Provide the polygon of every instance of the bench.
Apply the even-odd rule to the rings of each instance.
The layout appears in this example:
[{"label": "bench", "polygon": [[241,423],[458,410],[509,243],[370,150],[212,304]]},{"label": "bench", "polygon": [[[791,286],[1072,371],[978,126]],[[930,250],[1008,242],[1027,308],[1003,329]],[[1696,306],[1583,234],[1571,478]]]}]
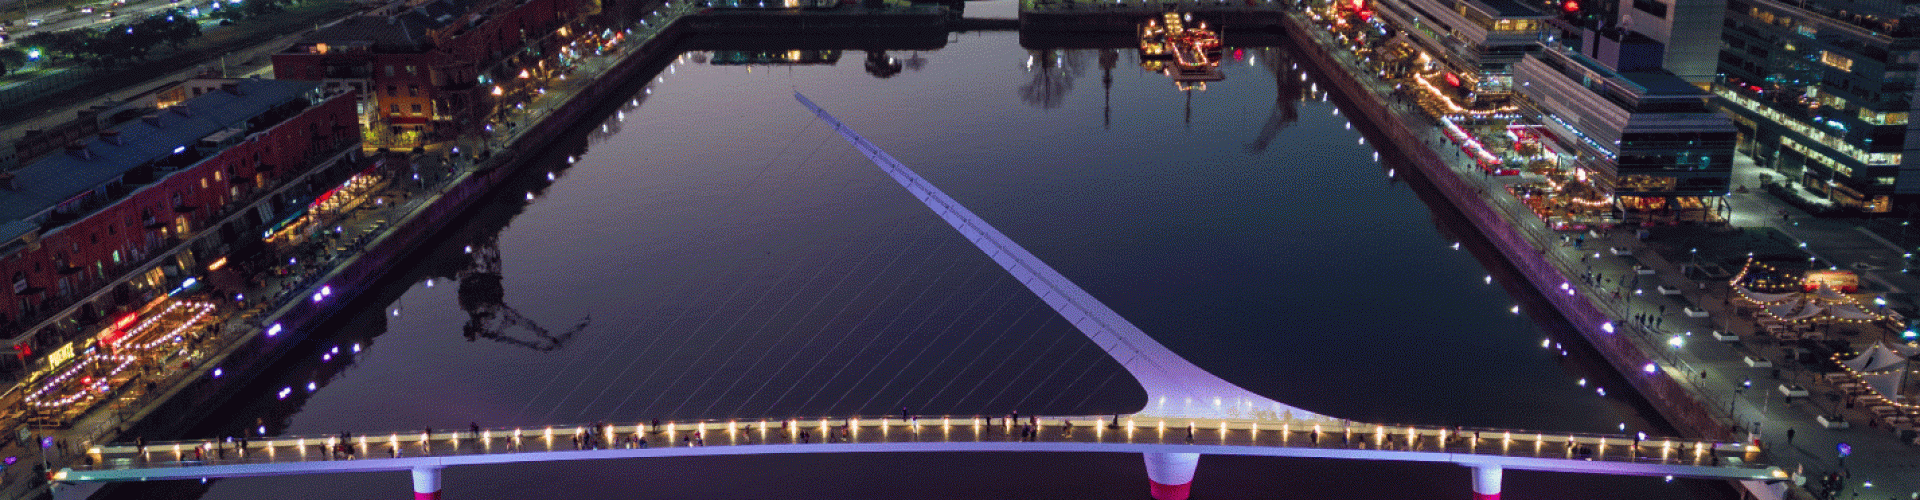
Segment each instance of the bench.
[{"label": "bench", "polygon": [[1683,312],[1687,317],[1696,318],[1705,318],[1709,317],[1709,312],[1691,307],[1683,308]]}]

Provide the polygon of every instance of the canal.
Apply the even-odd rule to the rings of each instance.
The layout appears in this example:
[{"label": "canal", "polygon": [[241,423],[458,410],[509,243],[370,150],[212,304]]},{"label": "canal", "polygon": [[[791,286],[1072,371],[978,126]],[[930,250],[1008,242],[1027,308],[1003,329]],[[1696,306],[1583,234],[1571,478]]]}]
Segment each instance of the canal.
[{"label": "canal", "polygon": [[[1139,408],[1145,395],[1114,363],[794,102],[793,91],[805,93],[1167,346],[1231,382],[1304,409],[1355,420],[1568,431],[1669,433],[1551,314],[1511,287],[1510,271],[1408,170],[1382,154],[1284,48],[1229,48],[1224,80],[1184,93],[1162,74],[1143,70],[1132,49],[1028,50],[1013,32],[955,34],[937,51],[731,53],[691,49],[623,102],[608,103],[607,120],[582,126],[586,149],[556,152],[378,290],[229,409],[230,419],[195,432],[203,437],[258,431],[295,434],[686,418],[782,418],[854,413],[885,414],[1107,414]],[[1144,498],[1141,460],[1134,455],[945,454],[705,458],[449,469],[446,498]],[[1456,466],[1357,463],[1208,456],[1198,470],[1195,498],[1469,498],[1468,470]],[[405,473],[236,479],[165,489],[206,499],[395,497],[410,491]],[[1510,472],[1505,491],[1513,498],[1699,498],[1722,494],[1716,484]],[[819,64],[730,64],[785,56]],[[122,488],[120,496],[155,495],[157,490]]]}]

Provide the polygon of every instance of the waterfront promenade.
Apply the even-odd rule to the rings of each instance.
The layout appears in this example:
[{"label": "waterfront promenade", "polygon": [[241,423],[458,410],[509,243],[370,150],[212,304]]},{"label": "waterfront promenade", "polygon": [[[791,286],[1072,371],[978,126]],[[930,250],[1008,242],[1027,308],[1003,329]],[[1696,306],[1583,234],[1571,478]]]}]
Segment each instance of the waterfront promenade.
[{"label": "waterfront promenade", "polygon": [[[1769,452],[1803,455],[1809,475],[1839,468],[1833,451],[1840,441],[1851,442],[1856,450],[1846,465],[1854,472],[1849,487],[1862,489],[1880,467],[1912,453],[1911,447],[1893,442],[1885,431],[1868,432],[1863,424],[1849,431],[1827,431],[1815,428],[1809,411],[1816,411],[1803,401],[1790,408],[1765,396],[1768,372],[1747,367],[1741,356],[1754,354],[1778,356],[1747,339],[1738,344],[1719,344],[1703,333],[1720,326],[1738,326],[1724,307],[1714,311],[1715,291],[1699,292],[1696,284],[1679,274],[1677,264],[1657,258],[1646,246],[1660,241],[1643,242],[1622,233],[1590,236],[1581,248],[1556,243],[1560,235],[1548,230],[1499,188],[1501,180],[1484,179],[1477,171],[1456,167],[1463,179],[1481,182],[1488,200],[1539,245],[1567,277],[1592,273],[1617,276],[1630,271],[1626,260],[1603,250],[1616,245],[1636,250],[1639,261],[1658,270],[1657,279],[1686,292],[1678,298],[1657,294],[1649,284],[1644,295],[1611,300],[1609,287],[1573,280],[1583,297],[1600,297],[1601,307],[1620,318],[1671,304],[1661,328],[1643,328],[1620,322],[1615,327],[1633,337],[1640,346],[1673,362],[1656,368],[1694,388],[1709,405],[1724,401],[1733,413],[1715,416],[1729,426],[1758,421]],[[1784,224],[1784,233],[1810,240],[1809,251],[1832,258],[1844,252],[1858,252],[1864,237],[1840,221],[1815,221],[1796,212],[1793,220],[1800,224]],[[1736,225],[1777,221],[1769,196],[1756,190],[1753,194],[1735,195]],[[1876,275],[1868,280],[1910,290],[1920,289],[1909,277]],[[1709,319],[1687,318],[1678,309],[1697,302],[1711,313]],[[1695,332],[1677,350],[1666,345],[1667,336],[1687,331]],[[1794,446],[1780,445],[1786,428],[1798,428]],[[1888,491],[1900,484],[1889,479],[1877,480],[1874,491]],[[529,106],[531,110],[542,110],[565,100],[544,100]],[[1696,381],[1684,375],[1702,371],[1710,373]],[[1748,378],[1755,380],[1755,390],[1739,384]],[[1793,463],[1776,455],[1771,459],[1783,464]],[[1408,115],[1409,123],[1419,123],[1416,115]],[[1889,444],[1883,448],[1868,442]]]},{"label": "waterfront promenade", "polygon": [[[1686,434],[1761,443],[1770,462],[1800,474],[1816,495],[1908,498],[1920,491],[1920,480],[1909,472],[1920,465],[1920,452],[1884,427],[1867,425],[1877,416],[1842,402],[1848,395],[1806,370],[1794,369],[1780,345],[1753,333],[1751,318],[1742,318],[1725,279],[1692,279],[1682,269],[1692,262],[1673,262],[1660,256],[1658,238],[1643,239],[1630,229],[1588,233],[1553,231],[1504,187],[1536,179],[1486,176],[1470,159],[1458,157],[1435,121],[1409,102],[1396,99],[1392,82],[1379,80],[1324,30],[1305,29],[1298,35],[1339,65],[1346,77],[1364,86],[1364,94],[1347,96],[1392,113],[1399,125],[1425,139],[1416,143],[1392,145],[1407,150],[1426,148],[1476,200],[1456,205],[1478,203],[1491,210],[1526,248],[1503,248],[1524,274],[1529,260],[1552,266],[1559,276],[1530,275],[1534,286],[1553,303],[1558,298],[1562,313],[1591,339],[1626,340],[1647,363],[1612,362],[1628,377],[1646,377],[1639,386],[1682,387],[1690,396],[1684,404],[1643,393]],[[1816,219],[1759,189],[1764,170],[1740,155],[1734,183],[1749,189],[1729,196],[1732,227],[1774,228],[1797,242],[1819,265],[1858,270],[1857,262],[1899,260],[1901,248],[1861,229],[1858,219]],[[1864,270],[1863,282],[1891,292],[1920,289],[1920,279],[1891,268]],[[1823,491],[1814,484],[1833,472],[1844,477],[1837,491]],[[1563,304],[1584,301],[1606,317],[1584,317]],[[1811,391],[1810,397],[1784,398],[1781,384],[1793,384]],[[1851,421],[1850,429],[1828,429],[1818,417]],[[1543,349],[1562,349],[1561,339],[1541,339]],[[1701,261],[1725,261],[1745,256],[1704,255]],[[1675,415],[1676,403],[1704,411]],[[1314,26],[1306,15],[1294,15],[1300,26]],[[1688,424],[1687,418],[1711,418],[1711,422]],[[1653,274],[1645,276],[1636,266],[1649,267]],[[1632,321],[1637,317],[1652,317],[1652,323]],[[1704,317],[1687,314],[1688,308],[1705,313]],[[1604,398],[1604,387],[1595,387],[1596,395]],[[1716,338],[1715,331],[1734,335]],[[1843,444],[1850,454],[1841,458]]]},{"label": "waterfront promenade", "polygon": [[[442,216],[478,197],[474,180],[482,176],[499,177],[504,168],[548,146],[545,142],[553,133],[571,126],[581,109],[595,106],[594,98],[575,104],[577,95],[601,95],[610,87],[599,79],[618,67],[633,68],[632,58],[656,55],[642,49],[684,15],[694,12],[690,3],[658,9],[628,31],[622,49],[578,57],[567,76],[548,83],[545,92],[531,96],[524,106],[505,113],[498,121],[520,125],[491,127],[487,136],[468,138],[468,151],[436,150],[424,155],[389,155],[388,160],[410,163],[428,172],[415,181],[374,194],[372,201],[332,222],[332,243],[303,256],[283,274],[269,276],[253,289],[240,290],[244,304],[221,312],[216,322],[224,328],[210,330],[178,360],[140,383],[153,382],[151,390],[138,383],[94,404],[62,429],[38,432],[27,442],[16,442],[0,451],[21,460],[8,468],[0,498],[31,498],[45,494],[47,484],[34,470],[53,470],[87,459],[79,450],[113,440],[209,380],[218,379],[235,359],[260,357],[249,349],[275,350],[266,341],[283,333],[283,317],[314,321],[346,299],[323,300],[338,292],[350,292],[341,285],[392,265],[394,255],[363,252],[397,241],[419,240],[419,228],[410,222],[430,216]],[[541,136],[541,141],[523,145],[522,137]],[[55,446],[36,446],[42,438]]]}]

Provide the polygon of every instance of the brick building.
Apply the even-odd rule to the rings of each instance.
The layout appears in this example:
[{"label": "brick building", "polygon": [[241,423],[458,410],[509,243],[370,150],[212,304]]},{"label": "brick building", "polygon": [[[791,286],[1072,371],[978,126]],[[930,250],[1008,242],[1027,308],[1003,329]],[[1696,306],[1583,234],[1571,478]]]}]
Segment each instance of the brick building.
[{"label": "brick building", "polygon": [[526,82],[549,76],[560,68],[543,63],[563,47],[561,40],[569,37],[568,26],[600,9],[597,0],[435,0],[395,4],[366,15],[351,17],[321,28],[273,58],[276,78],[318,81],[329,91],[362,90],[361,117],[368,147],[412,147],[450,139],[462,132],[485,125],[501,106],[536,90]]},{"label": "brick building", "polygon": [[0,179],[0,276],[9,284],[0,288],[0,338],[8,339],[16,359],[30,366],[47,352],[84,344],[104,319],[138,307],[170,291],[245,240],[275,218],[275,196],[287,194],[286,186],[333,166],[328,160],[354,148],[358,140],[353,93],[327,95],[310,81],[240,80],[77,142]]}]

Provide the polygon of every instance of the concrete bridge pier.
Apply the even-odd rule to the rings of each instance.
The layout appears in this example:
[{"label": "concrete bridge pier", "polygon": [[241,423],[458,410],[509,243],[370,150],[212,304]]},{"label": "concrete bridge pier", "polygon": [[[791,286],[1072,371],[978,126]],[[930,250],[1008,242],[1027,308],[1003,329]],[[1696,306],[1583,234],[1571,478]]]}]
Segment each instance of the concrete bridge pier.
[{"label": "concrete bridge pier", "polygon": [[1502,468],[1498,465],[1486,464],[1470,466],[1473,473],[1473,482],[1474,500],[1499,500],[1501,495]]},{"label": "concrete bridge pier", "polygon": [[1150,484],[1151,497],[1155,500],[1185,500],[1189,498],[1191,486],[1200,456],[1198,453],[1143,453]]},{"label": "concrete bridge pier", "polygon": [[419,466],[412,469],[414,500],[441,500],[441,479],[442,469],[438,467]]}]

